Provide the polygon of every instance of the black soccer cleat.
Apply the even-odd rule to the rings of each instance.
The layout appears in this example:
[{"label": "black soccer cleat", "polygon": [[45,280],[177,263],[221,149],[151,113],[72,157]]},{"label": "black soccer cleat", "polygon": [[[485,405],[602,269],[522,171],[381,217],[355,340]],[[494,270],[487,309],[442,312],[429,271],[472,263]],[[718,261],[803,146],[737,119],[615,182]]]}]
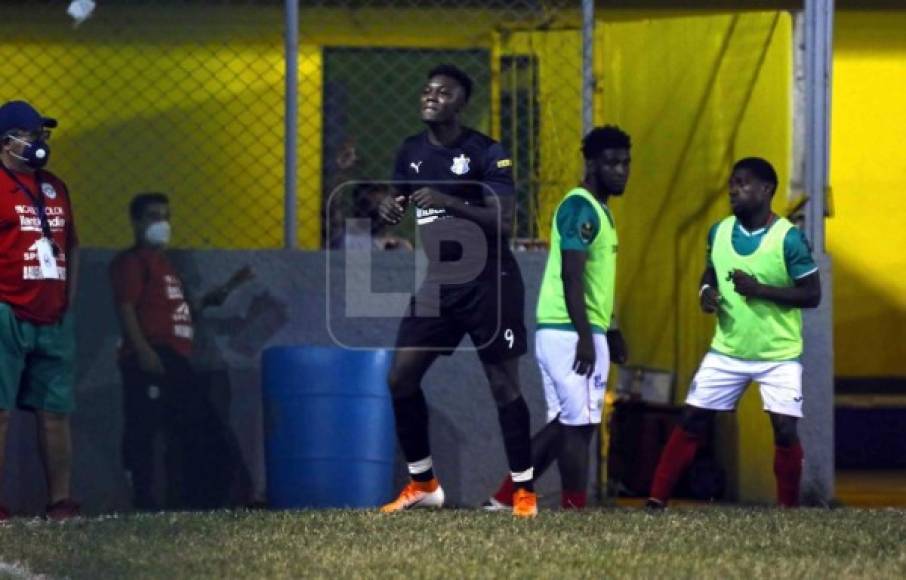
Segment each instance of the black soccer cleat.
[{"label": "black soccer cleat", "polygon": [[667,509],[666,503],[654,498],[649,498],[646,502],[644,507],[646,511],[651,512],[661,512]]}]

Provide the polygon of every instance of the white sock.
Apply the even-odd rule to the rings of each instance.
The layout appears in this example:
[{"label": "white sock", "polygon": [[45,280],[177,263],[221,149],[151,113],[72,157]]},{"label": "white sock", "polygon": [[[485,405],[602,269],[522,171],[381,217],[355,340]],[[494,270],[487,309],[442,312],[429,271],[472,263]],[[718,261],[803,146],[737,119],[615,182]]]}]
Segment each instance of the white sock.
[{"label": "white sock", "polygon": [[519,483],[533,480],[533,467],[531,467],[526,470],[521,472],[511,472],[511,478],[514,483]]},{"label": "white sock", "polygon": [[409,463],[408,464],[408,470],[410,475],[415,475],[423,473],[428,471],[433,468],[433,464],[431,456],[429,456],[421,460]]}]

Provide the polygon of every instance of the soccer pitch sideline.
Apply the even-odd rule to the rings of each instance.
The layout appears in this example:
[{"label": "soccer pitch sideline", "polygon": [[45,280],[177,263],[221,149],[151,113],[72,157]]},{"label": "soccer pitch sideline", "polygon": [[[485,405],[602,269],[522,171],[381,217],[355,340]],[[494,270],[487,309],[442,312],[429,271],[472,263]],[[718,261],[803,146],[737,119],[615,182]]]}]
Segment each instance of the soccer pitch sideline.
[{"label": "soccer pitch sideline", "polygon": [[638,509],[593,509],[583,513],[544,511],[535,520],[516,520],[510,514],[460,510],[383,515],[370,511],[162,513],[153,515],[111,516],[58,523],[16,519],[0,528],[0,577],[31,578],[297,578],[595,578],[599,577],[906,578],[906,510],[806,509],[787,511],[754,508],[700,507],[650,514]]}]

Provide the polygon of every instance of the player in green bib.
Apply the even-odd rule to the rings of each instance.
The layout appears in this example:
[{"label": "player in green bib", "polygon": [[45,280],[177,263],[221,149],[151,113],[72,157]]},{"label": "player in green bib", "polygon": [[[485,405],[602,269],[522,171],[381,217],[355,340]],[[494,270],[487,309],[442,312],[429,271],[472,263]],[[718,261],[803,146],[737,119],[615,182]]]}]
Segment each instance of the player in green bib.
[{"label": "player in green bib", "polygon": [[[561,508],[584,508],[587,497],[589,443],[600,422],[610,360],[622,364],[627,357],[625,344],[619,331],[612,324],[617,251],[618,245],[614,222],[607,204],[610,197],[622,195],[628,179],[630,164],[630,137],[621,130],[612,126],[594,128],[583,140],[582,149],[585,162],[585,176],[581,185],[568,192],[557,208],[551,228],[550,249],[539,296],[535,350],[545,390],[548,423],[531,439],[534,473],[537,478],[556,460],[559,467],[562,483]],[[498,490],[483,506],[489,510],[507,510],[513,491],[510,479],[506,477]]]},{"label": "player in green bib", "polygon": [[699,293],[702,311],[718,315],[715,335],[690,388],[680,425],[675,428],[660,458],[647,506],[658,509],[666,505],[676,481],[693,459],[715,412],[733,410],[750,382],[758,382],[764,408],[771,420],[775,444],[774,470],[777,482],[777,502],[784,507],[798,506],[803,453],[797,432],[797,420],[802,417],[802,367],[798,359],[803,349],[801,309],[818,307],[821,297],[819,273],[804,235],[787,220],[771,212],[771,201],[777,186],[777,175],[770,163],[761,158],[745,158],[735,163],[729,183],[729,197],[733,214],[711,227],[708,238],[708,258]]}]

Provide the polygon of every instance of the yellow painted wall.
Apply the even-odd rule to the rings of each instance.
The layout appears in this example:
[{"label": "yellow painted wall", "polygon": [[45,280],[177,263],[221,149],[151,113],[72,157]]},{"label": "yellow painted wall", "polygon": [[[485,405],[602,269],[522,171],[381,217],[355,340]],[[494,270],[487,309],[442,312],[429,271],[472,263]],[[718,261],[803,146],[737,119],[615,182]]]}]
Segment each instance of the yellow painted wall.
[{"label": "yellow painted wall", "polygon": [[831,183],[833,190],[833,217],[827,221],[827,246],[834,262],[834,330],[835,374],[839,376],[906,376],[906,252],[906,230],[903,226],[903,202],[906,191],[906,98],[906,11],[894,12],[838,12],[836,16],[831,131]]},{"label": "yellow painted wall", "polygon": [[297,135],[299,147],[296,166],[297,174],[297,247],[308,249],[318,249],[321,243],[321,225],[320,221],[322,182],[322,148],[321,139],[323,128],[322,101],[323,92],[322,88],[323,68],[322,51],[320,46],[309,44],[302,44],[299,50],[299,79],[298,126]]},{"label": "yellow painted wall", "polygon": [[[67,181],[73,194],[83,245],[121,247],[132,241],[126,208],[133,193],[150,190],[165,191],[172,196],[175,245],[203,247],[271,247],[281,245],[280,215],[268,213],[273,207],[282,210],[282,167],[250,160],[255,151],[282,151],[282,55],[263,46],[232,47],[227,50],[208,45],[172,46],[145,43],[101,46],[43,43],[0,47],[0,59],[9,70],[33,61],[53,71],[52,60],[65,57],[67,72],[50,78],[38,76],[15,93],[61,121],[52,139],[53,155],[50,167]],[[201,74],[209,57],[222,63],[255,64],[254,73],[241,77],[224,70],[224,74]],[[133,74],[98,75],[100,66],[129,68]],[[202,222],[212,225],[200,233],[195,225]],[[236,123],[245,116],[250,120],[245,127]],[[138,71],[131,63],[141,63]]]},{"label": "yellow painted wall", "polygon": [[[210,11],[179,7],[177,11],[105,8],[81,28],[72,30],[63,11],[24,18],[22,11],[0,11],[0,19],[16,28],[0,42],[0,56],[5,72],[4,98],[25,98],[61,122],[51,141],[53,155],[50,167],[70,184],[83,245],[98,247],[123,247],[133,238],[126,210],[130,198],[139,191],[164,191],[171,195],[175,247],[272,248],[283,244],[284,60],[279,9]],[[318,144],[299,156],[299,190],[300,246],[313,247],[319,243],[318,216],[320,199],[321,69],[320,47],[307,45],[300,49],[300,144]]]},{"label": "yellow painted wall", "polygon": [[[603,21],[599,27],[596,57],[601,61],[596,121],[621,125],[633,136],[633,173],[625,196],[612,204],[620,234],[617,311],[634,363],[677,371],[677,401],[682,401],[689,381],[710,342],[714,321],[698,311],[697,284],[704,266],[707,227],[729,213],[725,186],[733,160],[754,154],[772,160],[782,183],[777,195],[778,210],[786,206],[790,154],[791,18],[787,13],[707,14],[663,19],[653,12]],[[769,461],[773,448],[762,443],[770,427],[757,402],[757,392],[751,391],[738,412],[738,433],[731,439],[729,468],[737,485],[730,493],[751,502],[773,499]]]}]

